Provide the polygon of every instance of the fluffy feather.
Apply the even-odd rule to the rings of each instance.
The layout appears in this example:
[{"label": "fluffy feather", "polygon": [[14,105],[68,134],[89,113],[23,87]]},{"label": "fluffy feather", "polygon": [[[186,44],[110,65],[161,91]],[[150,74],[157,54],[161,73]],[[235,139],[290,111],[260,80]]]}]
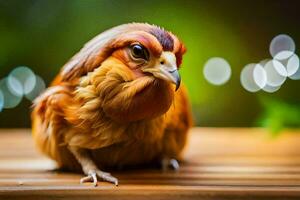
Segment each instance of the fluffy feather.
[{"label": "fluffy feather", "polygon": [[172,34],[152,25],[135,23],[123,25],[109,30],[96,37],[86,44],[81,51],[74,56],[63,68],[50,87],[39,97],[35,100],[32,115],[33,138],[41,151],[56,161],[60,167],[78,171],[81,167],[67,146],[74,146],[88,150],[93,160],[98,167],[104,168],[143,164],[159,160],[164,157],[179,158],[186,142],[188,130],[192,122],[190,109],[185,89],[183,84],[176,93],[173,85],[163,80],[148,75],[144,75],[139,71],[131,69],[125,62],[127,58],[123,56],[121,49],[134,42],[138,41],[151,50],[151,55],[158,56],[164,51],[163,38],[158,39],[152,31],[166,33],[172,39],[173,47],[167,49],[176,55],[178,68],[185,50],[182,43]]}]

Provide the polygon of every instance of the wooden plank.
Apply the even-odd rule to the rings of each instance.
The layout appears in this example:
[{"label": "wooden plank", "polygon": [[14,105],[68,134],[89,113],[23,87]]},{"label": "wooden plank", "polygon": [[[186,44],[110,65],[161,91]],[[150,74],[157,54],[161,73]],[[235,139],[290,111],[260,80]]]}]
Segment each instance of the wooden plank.
[{"label": "wooden plank", "polygon": [[112,199],[148,199],[201,199],[205,200],[226,199],[244,200],[257,199],[261,200],[266,199],[273,199],[277,200],[288,199],[299,199],[300,191],[300,187],[263,187],[265,188],[257,187],[247,187],[215,186],[191,186],[187,187],[175,186],[151,186],[131,185],[129,186],[119,186],[121,187],[104,186],[95,188],[91,187],[83,188],[80,186],[65,186],[60,188],[47,186],[39,187],[21,188],[23,189],[10,187],[3,190],[6,192],[0,191],[0,194],[3,199],[35,199],[39,200],[46,199]]},{"label": "wooden plank", "polygon": [[284,155],[293,156],[299,156],[300,154],[299,148],[300,142],[300,130],[287,130],[283,132],[277,137],[272,137],[270,133],[263,129],[259,128],[194,128],[191,132],[190,143],[186,153],[186,158],[191,158],[192,156],[194,161],[196,156],[197,157],[205,155],[222,157],[223,156],[240,156],[238,155],[247,156],[286,156]]},{"label": "wooden plank", "polygon": [[89,184],[79,185],[80,174],[65,173],[54,171],[55,163],[39,154],[35,149],[30,134],[30,130],[0,130],[0,199],[83,199],[96,199],[101,198],[120,199],[130,199],[134,198],[145,199],[168,199],[172,198],[189,199],[280,199],[298,199],[300,195],[300,130],[288,130],[274,139],[264,129],[235,128],[194,128],[191,132],[189,142],[184,154],[184,160],[178,173],[170,172],[163,173],[157,169],[141,169],[111,172],[120,179],[120,187],[115,187],[108,183],[101,182],[99,187],[95,188]]}]

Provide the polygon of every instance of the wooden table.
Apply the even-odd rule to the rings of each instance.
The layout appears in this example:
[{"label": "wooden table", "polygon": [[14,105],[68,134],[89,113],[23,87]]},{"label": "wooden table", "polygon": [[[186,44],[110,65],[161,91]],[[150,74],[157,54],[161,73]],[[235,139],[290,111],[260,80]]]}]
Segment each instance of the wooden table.
[{"label": "wooden table", "polygon": [[30,134],[30,130],[0,130],[0,199],[97,199],[101,198],[118,199],[216,199],[293,199],[300,199],[300,131],[286,131],[278,137],[272,138],[267,132],[262,129],[238,128],[195,128],[191,130],[189,143],[185,151],[185,161],[181,166],[180,171],[176,173],[172,172],[163,173],[154,169],[125,171],[112,173],[119,178],[120,185],[116,187],[111,184],[101,182],[96,188],[89,184],[79,185],[81,175],[54,171],[55,165],[52,161],[42,156],[36,152]]}]

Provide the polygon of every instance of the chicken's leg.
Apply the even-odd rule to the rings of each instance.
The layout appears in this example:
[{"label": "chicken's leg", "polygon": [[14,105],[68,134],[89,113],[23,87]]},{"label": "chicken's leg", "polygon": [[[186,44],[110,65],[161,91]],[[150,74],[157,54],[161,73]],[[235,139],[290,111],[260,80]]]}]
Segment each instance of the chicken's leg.
[{"label": "chicken's leg", "polygon": [[70,146],[69,148],[70,150],[76,158],[82,167],[83,172],[88,176],[82,178],[80,181],[80,183],[89,182],[93,182],[94,186],[97,186],[97,177],[98,177],[105,181],[113,183],[117,186],[118,184],[118,179],[112,176],[110,173],[104,172],[98,169],[97,167],[90,157],[90,156],[87,151],[87,150],[73,146]]}]

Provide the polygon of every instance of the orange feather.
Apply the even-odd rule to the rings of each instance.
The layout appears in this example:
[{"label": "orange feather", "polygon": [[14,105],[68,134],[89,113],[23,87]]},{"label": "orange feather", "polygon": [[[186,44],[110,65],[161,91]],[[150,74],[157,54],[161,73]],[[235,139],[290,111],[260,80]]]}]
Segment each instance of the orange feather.
[{"label": "orange feather", "polygon": [[[181,85],[178,91],[174,92],[174,86],[153,76],[139,75],[126,64],[115,52],[132,42],[138,40],[153,53],[159,55],[163,50],[156,38],[148,32],[152,29],[161,29],[155,26],[144,24],[127,24],[100,34],[89,43],[67,63],[48,89],[39,97],[35,100],[32,115],[32,129],[35,142],[40,150],[58,163],[58,166],[78,171],[82,168],[67,147],[74,146],[86,149],[90,152],[94,162],[100,167],[118,167],[143,164],[159,160],[164,156],[179,159],[187,139],[187,133],[192,123],[190,107],[184,85]],[[170,33],[174,41],[174,53],[179,60],[185,50],[184,45],[174,35]]]}]

